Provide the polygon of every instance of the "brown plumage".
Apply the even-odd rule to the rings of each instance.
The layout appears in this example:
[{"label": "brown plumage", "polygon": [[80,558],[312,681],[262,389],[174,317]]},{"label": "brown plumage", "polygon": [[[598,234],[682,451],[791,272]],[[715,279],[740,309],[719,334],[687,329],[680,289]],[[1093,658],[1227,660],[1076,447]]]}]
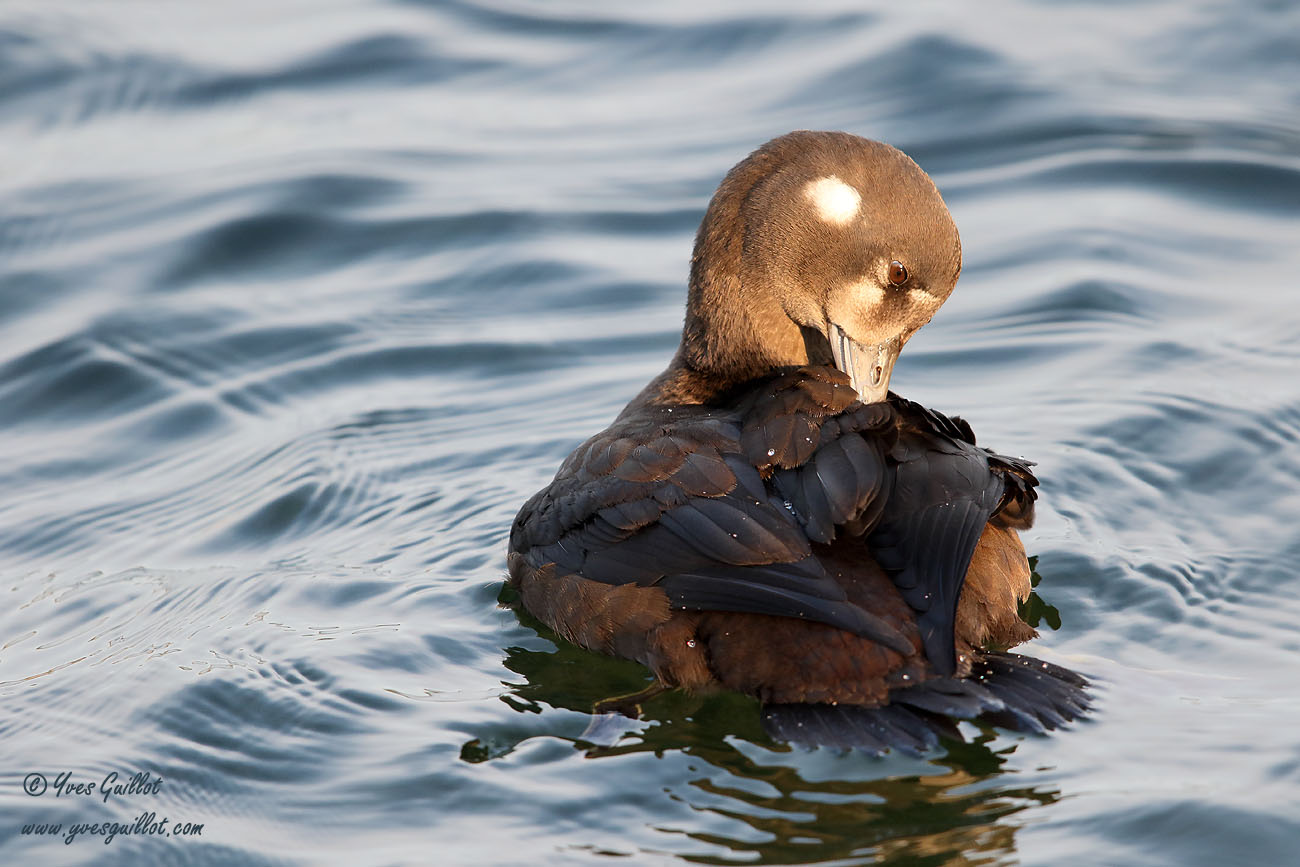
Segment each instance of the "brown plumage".
[{"label": "brown plumage", "polygon": [[889,374],[902,346],[952,292],[961,266],[959,235],[933,183],[909,158],[891,147],[842,133],[800,132],[770,141],[726,175],[697,235],[682,344],[673,360],[605,430],[574,450],[551,484],[523,505],[510,536],[510,578],[526,608],[568,641],[646,664],[664,687],[726,688],[762,699],[770,732],[787,739],[873,748],[926,746],[951,729],[938,715],[975,716],[1038,731],[1074,717],[1086,707],[1082,679],[1063,669],[997,652],[1035,636],[1016,611],[1030,591],[1030,571],[1016,530],[1031,525],[1036,482],[1026,463],[977,447],[969,426],[888,393]]}]

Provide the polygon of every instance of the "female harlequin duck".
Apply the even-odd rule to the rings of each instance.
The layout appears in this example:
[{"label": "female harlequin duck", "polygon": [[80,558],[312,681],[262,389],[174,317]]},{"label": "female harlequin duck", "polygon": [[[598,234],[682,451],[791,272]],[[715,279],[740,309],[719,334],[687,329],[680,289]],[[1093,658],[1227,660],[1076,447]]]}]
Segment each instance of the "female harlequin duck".
[{"label": "female harlequin duck", "polygon": [[784,740],[837,746],[927,748],[955,729],[950,718],[978,718],[1024,730],[1043,731],[1076,717],[1086,709],[1085,679],[1063,668],[1001,651],[1036,635],[1017,613],[1030,591],[1030,569],[1016,531],[1032,523],[1036,481],[1026,462],[978,448],[968,425],[891,394],[887,384],[901,348],[951,294],[962,266],[959,234],[933,181],[908,157],[890,146],[840,132],[791,132],[766,144],[729,172],[711,201],[696,239],[682,342],[674,358],[604,431],[576,448],[549,486],[526,502],[511,529],[509,578],[526,608],[561,636],[586,648],[642,662],[655,673],[657,688],[726,688],[760,698],[768,731]]}]

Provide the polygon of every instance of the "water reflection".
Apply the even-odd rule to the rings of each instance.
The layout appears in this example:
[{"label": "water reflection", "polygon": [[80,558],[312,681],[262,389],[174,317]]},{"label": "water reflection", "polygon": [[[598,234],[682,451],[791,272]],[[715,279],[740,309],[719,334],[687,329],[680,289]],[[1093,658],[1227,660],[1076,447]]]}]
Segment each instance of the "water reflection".
[{"label": "water reflection", "polygon": [[[657,832],[703,844],[674,854],[689,862],[711,864],[741,863],[999,864],[1014,860],[1018,823],[1010,818],[1026,808],[1054,803],[1062,796],[1056,787],[1017,781],[1006,765],[1020,743],[987,727],[961,724],[968,741],[945,740],[938,755],[916,758],[893,753],[883,757],[823,749],[810,752],[771,740],[760,725],[758,701],[738,694],[693,695],[678,689],[645,701],[639,721],[628,721],[621,735],[606,745],[551,732],[594,761],[643,753],[686,758],[689,772],[664,785],[664,796],[687,807],[700,819],[687,826],[647,815]],[[560,640],[525,611],[518,610],[520,620],[553,643],[550,649],[507,647],[505,666],[522,677],[500,700],[517,712],[541,714],[553,707],[588,714],[597,702],[643,689],[651,680],[641,665],[592,653]],[[515,729],[517,740],[486,735],[464,743],[461,760],[481,764],[507,755],[538,731]],[[1040,617],[1056,610],[1038,599]]]}]

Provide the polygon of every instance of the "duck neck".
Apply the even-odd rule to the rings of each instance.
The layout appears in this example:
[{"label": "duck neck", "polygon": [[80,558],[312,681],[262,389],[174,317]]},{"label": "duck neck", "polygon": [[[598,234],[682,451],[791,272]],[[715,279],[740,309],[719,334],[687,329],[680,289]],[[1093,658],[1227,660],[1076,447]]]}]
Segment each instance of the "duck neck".
[{"label": "duck neck", "polygon": [[[694,405],[719,403],[744,384],[783,369],[809,364],[811,356],[817,356],[806,340],[804,330],[791,321],[777,301],[759,288],[744,287],[735,270],[701,262],[698,255],[692,269],[691,285],[681,343],[668,368],[648,385],[634,403],[638,405]],[[829,363],[829,359],[816,358],[815,363]]]},{"label": "duck neck", "polygon": [[688,300],[681,344],[667,370],[649,384],[635,403],[672,404],[707,404],[717,401],[742,384],[784,368],[810,363],[804,331],[789,318],[769,281],[756,274],[747,274],[743,259],[746,219],[745,205],[762,179],[770,174],[781,156],[761,149],[728,172],[711,201],[696,237],[691,266]]},{"label": "duck neck", "polygon": [[778,301],[760,286],[746,286],[732,270],[715,269],[710,273],[706,265],[692,282],[681,344],[673,363],[685,372],[708,381],[720,390],[728,390],[751,380],[769,375],[778,369],[807,364],[809,359],[802,330],[788,317]]}]

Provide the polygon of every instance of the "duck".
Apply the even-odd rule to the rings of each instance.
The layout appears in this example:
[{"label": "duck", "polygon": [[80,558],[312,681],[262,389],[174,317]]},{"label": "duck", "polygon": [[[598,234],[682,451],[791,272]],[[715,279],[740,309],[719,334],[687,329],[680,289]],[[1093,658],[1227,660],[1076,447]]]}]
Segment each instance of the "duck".
[{"label": "duck", "polygon": [[609,427],[575,448],[548,485],[523,504],[510,530],[507,580],[519,604],[566,642],[645,665],[655,678],[647,690],[596,711],[637,714],[641,701],[667,689],[736,691],[760,701],[763,726],[774,739],[807,745],[920,752],[960,733],[955,722],[968,719],[1039,734],[1084,716],[1090,704],[1087,678],[1066,668],[1008,651],[1037,634],[1018,612],[1031,591],[1031,568],[1018,533],[1032,525],[1038,485],[1030,462],[978,447],[970,425],[890,392],[891,373],[903,347],[952,294],[963,264],[959,232],[934,182],[910,157],[890,145],[844,132],[795,131],[765,143],[728,172],[712,197],[695,239],[681,342],[667,367],[630,401]]}]

